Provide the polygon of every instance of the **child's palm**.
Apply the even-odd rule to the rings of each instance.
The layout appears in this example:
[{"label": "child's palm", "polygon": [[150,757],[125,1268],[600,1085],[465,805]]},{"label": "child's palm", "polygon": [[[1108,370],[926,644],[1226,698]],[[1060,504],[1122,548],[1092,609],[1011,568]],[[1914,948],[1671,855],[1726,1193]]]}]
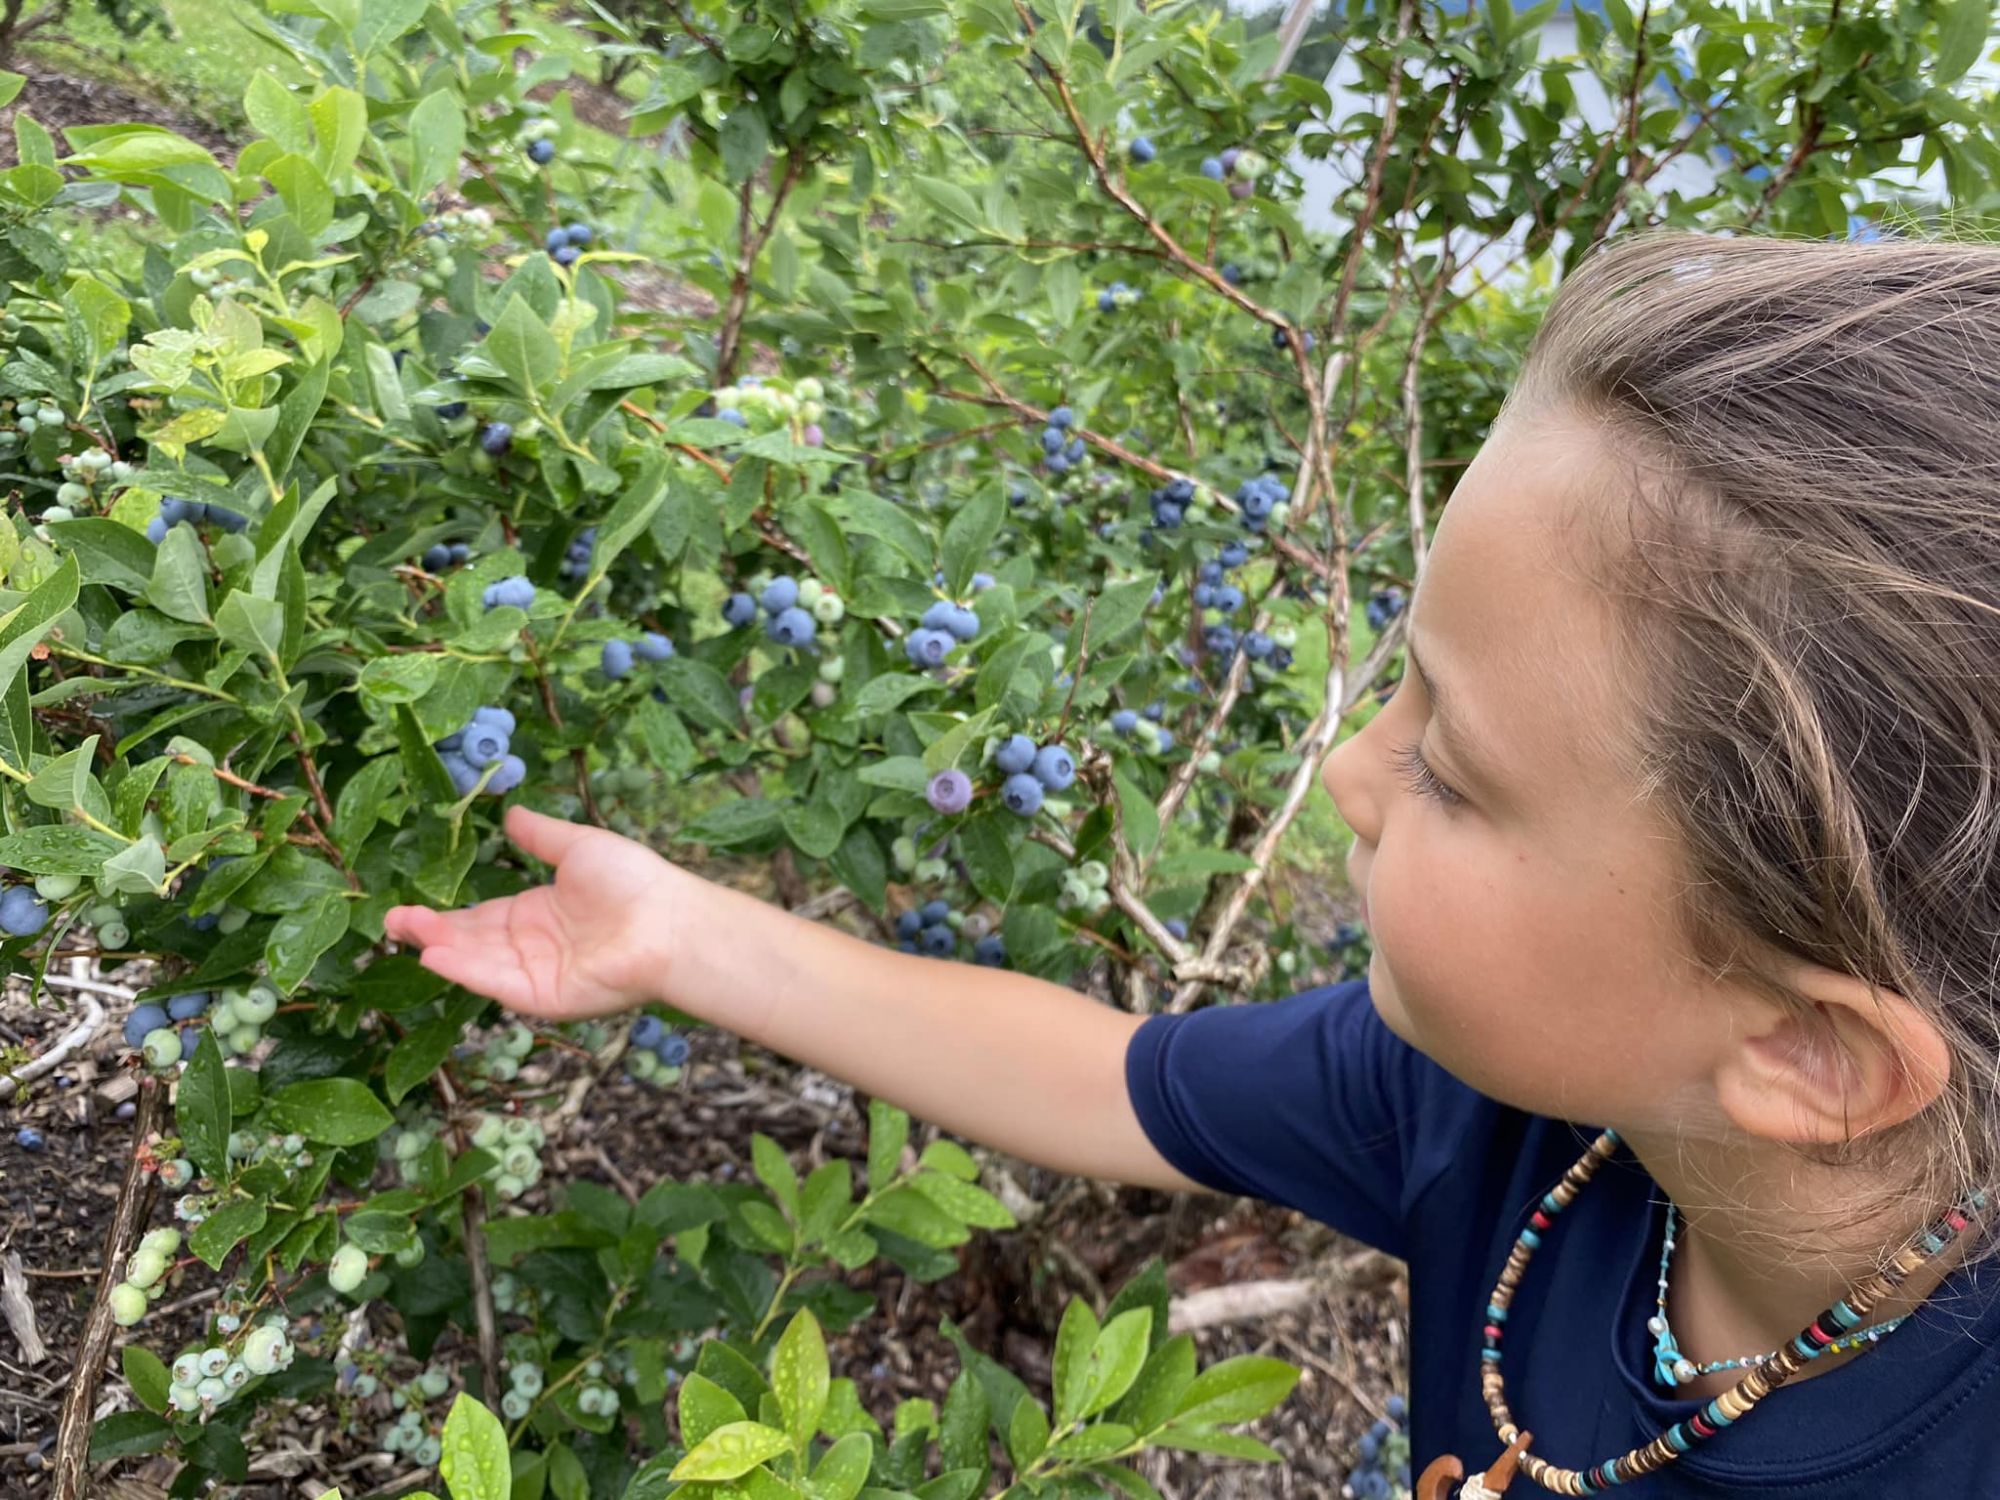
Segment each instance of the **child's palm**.
[{"label": "child's palm", "polygon": [[656,990],[662,978],[658,913],[647,909],[643,896],[658,887],[664,862],[641,845],[613,833],[569,824],[516,808],[509,814],[508,832],[523,848],[555,865],[555,882],[449,913],[421,907],[397,907],[387,915],[388,935],[421,946],[426,968],[517,1010],[558,1019],[602,1015],[630,1006]]}]

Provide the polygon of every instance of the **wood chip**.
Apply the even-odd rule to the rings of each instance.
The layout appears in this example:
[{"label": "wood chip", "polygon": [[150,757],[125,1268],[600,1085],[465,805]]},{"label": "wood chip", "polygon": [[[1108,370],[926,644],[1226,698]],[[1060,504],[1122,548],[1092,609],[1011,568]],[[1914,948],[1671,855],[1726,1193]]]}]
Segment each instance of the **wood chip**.
[{"label": "wood chip", "polygon": [[40,1336],[32,1303],[27,1294],[27,1283],[21,1256],[10,1250],[0,1262],[0,1311],[20,1348],[23,1362],[30,1366],[40,1364],[49,1356]]}]

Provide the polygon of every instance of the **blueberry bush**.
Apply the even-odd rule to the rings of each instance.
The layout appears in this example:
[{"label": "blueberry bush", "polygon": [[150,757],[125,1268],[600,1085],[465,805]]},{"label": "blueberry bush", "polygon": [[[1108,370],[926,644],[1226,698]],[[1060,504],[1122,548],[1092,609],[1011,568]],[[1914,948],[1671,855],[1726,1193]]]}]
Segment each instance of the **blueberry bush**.
[{"label": "blueberry bush", "polygon": [[[1617,227],[1711,217],[1812,235],[1852,233],[1860,183],[1917,135],[1963,196],[1991,187],[1991,108],[1952,95],[1983,38],[1984,7],[1956,1],[1795,25],[1819,44],[1808,65],[1768,50],[1770,21],[1718,15],[1685,7],[1578,15],[1579,56],[1540,62],[1535,43],[1552,10],[1347,9],[1376,107],[1336,119],[1329,94],[1202,10],[1111,3],[1089,17],[1015,0],[681,4],[656,28],[601,11],[621,68],[645,79],[632,135],[678,125],[686,153],[626,173],[556,91],[569,70],[482,9],[415,0],[284,0],[257,24],[315,83],[249,82],[250,139],[232,163],[153,125],[46,129],[17,113],[18,165],[0,172],[0,457],[16,501],[0,534],[0,957],[32,974],[59,958],[152,959],[160,977],[123,1020],[142,1090],[133,1176],[165,1194],[173,1224],[115,1226],[95,1321],[129,1328],[122,1366],[141,1407],[97,1424],[97,1457],[173,1451],[178,1496],[244,1478],[252,1414],[312,1397],[439,1475],[456,1499],[1151,1495],[1128,1460],[1151,1446],[1269,1460],[1237,1427],[1282,1402],[1298,1372],[1258,1357],[1198,1370],[1156,1264],[1098,1311],[1070,1303],[1044,1396],[971,1347],[942,1407],[908,1400],[885,1429],[829,1371],[824,1339],[870,1307],[841,1277],[883,1256],[922,1280],[948,1275],[971,1232],[1013,1224],[967,1152],[876,1103],[863,1183],[843,1159],[801,1177],[776,1143],[757,1138],[753,1181],[659,1184],[638,1200],[542,1175],[550,1108],[518,1085],[536,1052],[569,1051],[671,1091],[687,1059],[686,1017],[528,1029],[383,943],[388,906],[475,903],[537,879],[496,831],[508,800],[646,837],[679,859],[744,855],[772,869],[780,893],[919,953],[1086,983],[1135,1011],[1281,992],[1305,953],[1268,880],[1324,754],[1393,679],[1401,618],[1448,468],[1478,443],[1554,275]],[[202,1342],[152,1349],[147,1310],[196,1261],[227,1278]],[[1524,290],[1462,287],[1459,243],[1526,226]],[[1301,161],[1357,159],[1330,238],[1299,222]],[[1586,67],[1635,103],[1608,136],[1577,118],[1569,74]],[[149,217],[136,263],[79,229],[112,204]],[[1385,1428],[1349,1488],[1386,1494],[1408,1445]],[[1689,149],[1718,163],[1699,195],[1647,184]],[[343,1343],[356,1307],[392,1310],[393,1347]],[[663,310],[630,293],[639,272],[696,294]]]}]

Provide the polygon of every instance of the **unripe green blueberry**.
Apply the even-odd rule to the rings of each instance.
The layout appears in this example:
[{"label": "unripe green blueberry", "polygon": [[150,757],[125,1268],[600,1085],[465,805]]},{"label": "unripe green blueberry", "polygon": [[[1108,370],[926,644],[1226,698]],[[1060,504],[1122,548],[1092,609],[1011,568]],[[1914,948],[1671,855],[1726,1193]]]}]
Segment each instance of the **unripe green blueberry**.
[{"label": "unripe green blueberry", "polygon": [[1268,526],[1274,530],[1282,530],[1288,527],[1293,512],[1289,501],[1279,503],[1273,507],[1268,517]]},{"label": "unripe green blueberry", "polygon": [[525,1190],[526,1183],[517,1175],[502,1171],[495,1180],[494,1191],[503,1201],[512,1201],[520,1196]]},{"label": "unripe green blueberry", "polygon": [[799,580],[797,602],[799,606],[809,609],[826,593],[825,585],[815,577],[808,576]]},{"label": "unripe green blueberry", "polygon": [[399,1161],[410,1161],[421,1155],[426,1148],[427,1142],[424,1135],[414,1130],[402,1131],[396,1136],[392,1149],[392,1156]]},{"label": "unripe green blueberry", "polygon": [[1283,974],[1290,975],[1295,972],[1297,965],[1296,955],[1289,951],[1279,953],[1276,962],[1279,969]]},{"label": "unripe green blueberry", "polygon": [[497,1148],[505,1138],[504,1123],[500,1117],[490,1114],[482,1116],[471,1138],[474,1145],[482,1149],[491,1150]]},{"label": "unripe green blueberry", "polygon": [[54,902],[65,900],[80,888],[82,877],[74,874],[51,874],[38,877],[35,882],[36,893],[46,900]]},{"label": "unripe green blueberry", "polygon": [[1086,886],[1095,888],[1104,887],[1108,882],[1108,869],[1102,861],[1090,860],[1078,867],[1078,872]]},{"label": "unripe green blueberry", "polygon": [[242,1056],[254,1050],[262,1039],[261,1029],[253,1025],[244,1025],[236,1028],[228,1033],[224,1040],[226,1047],[233,1055]]},{"label": "unripe green blueberry", "polygon": [[373,1397],[379,1389],[379,1383],[376,1376],[367,1372],[363,1372],[356,1377],[353,1386],[353,1393],[357,1398],[365,1400]]},{"label": "unripe green blueberry", "polygon": [[1297,644],[1297,630],[1293,625],[1287,623],[1274,625],[1269,633],[1274,645],[1280,648],[1290,649]]},{"label": "unripe green blueberry", "polygon": [[[823,593],[809,607],[818,623],[828,625],[838,624],[844,618],[845,608],[844,601],[836,593]],[[839,660],[839,658],[829,658],[829,660]]]},{"label": "unripe green blueberry", "polygon": [[203,1404],[212,1406],[220,1404],[228,1399],[230,1392],[219,1376],[210,1376],[200,1382],[196,1389]]},{"label": "unripe green blueberry", "polygon": [[818,423],[825,416],[825,409],[822,403],[816,400],[806,400],[799,403],[796,413],[802,422],[808,424]]},{"label": "unripe green blueberry", "polygon": [[406,1269],[414,1268],[423,1262],[427,1253],[423,1240],[417,1239],[396,1252],[394,1256],[395,1262],[399,1267]]},{"label": "unripe green blueberry", "polygon": [[442,1453],[441,1439],[434,1435],[428,1435],[421,1440],[410,1455],[416,1463],[425,1468],[432,1467],[439,1463]]},{"label": "unripe green blueberry", "polygon": [[192,1183],[195,1174],[192,1163],[184,1158],[177,1158],[160,1164],[159,1175],[162,1186],[170,1191],[178,1191]]},{"label": "unripe green blueberry", "polygon": [[31,435],[38,430],[39,423],[33,416],[24,415],[17,417],[16,424],[20,432],[25,435]]},{"label": "unripe green blueberry", "polygon": [[287,1341],[284,1332],[277,1328],[262,1326],[251,1331],[245,1338],[240,1356],[244,1365],[254,1375],[266,1375],[275,1372],[279,1367]]},{"label": "unripe green blueberry", "polygon": [[127,1282],[142,1289],[152,1288],[164,1275],[167,1268],[167,1257],[155,1250],[149,1250],[142,1247],[131,1255],[127,1264]]},{"label": "unripe green blueberry", "polygon": [[935,883],[944,881],[949,873],[949,867],[944,859],[932,857],[918,861],[914,874],[915,880],[920,883]]},{"label": "unripe green blueberry", "polygon": [[192,1388],[202,1377],[198,1352],[190,1350],[178,1356],[171,1367],[173,1384]]},{"label": "unripe green blueberry", "polygon": [[534,1048],[534,1034],[529,1028],[517,1022],[509,1028],[503,1039],[503,1046],[508,1054],[517,1059],[525,1058]]},{"label": "unripe green blueberry", "polygon": [[168,1395],[169,1402],[175,1410],[184,1414],[191,1414],[200,1410],[202,1403],[196,1384],[176,1384],[171,1386]]},{"label": "unripe green blueberry", "polygon": [[510,1390],[501,1399],[502,1414],[508,1421],[518,1421],[526,1416],[530,1408],[531,1398],[524,1395],[518,1390]]},{"label": "unripe green blueberry", "polygon": [[104,951],[117,951],[125,949],[130,940],[129,930],[123,921],[112,921],[97,925],[96,932],[100,946]]},{"label": "unripe green blueberry", "polygon": [[518,1062],[510,1056],[502,1055],[488,1060],[486,1071],[489,1077],[500,1082],[511,1082],[518,1076],[519,1068]]},{"label": "unripe green blueberry", "polygon": [[59,505],[71,507],[83,504],[89,500],[90,491],[83,485],[70,480],[58,486],[56,497]]},{"label": "unripe green blueberry", "polygon": [[538,1365],[524,1362],[513,1365],[509,1372],[510,1385],[530,1399],[540,1394],[544,1387],[544,1373]]},{"label": "unripe green blueberry", "polygon": [[435,1399],[444,1395],[450,1386],[449,1377],[442,1369],[428,1369],[417,1377],[416,1384],[420,1392],[428,1399]]},{"label": "unripe green blueberry", "polygon": [[1205,774],[1214,774],[1221,769],[1223,758],[1218,750],[1211,749],[1203,753],[1198,762],[1198,769]]},{"label": "unripe green blueberry", "polygon": [[251,1373],[241,1360],[233,1360],[224,1369],[221,1378],[226,1388],[233,1392],[240,1390],[251,1378]]},{"label": "unripe green blueberry", "polygon": [[825,393],[823,384],[817,376],[806,376],[795,382],[793,389],[795,395],[802,400],[821,400]]},{"label": "unripe green blueberry", "polygon": [[111,1291],[109,1303],[114,1320],[119,1326],[129,1327],[138,1323],[144,1316],[148,1306],[148,1300],[143,1289],[122,1282]]},{"label": "unripe green blueberry", "polygon": [[535,1172],[538,1162],[537,1154],[527,1145],[518,1145],[509,1148],[502,1160],[503,1172],[525,1179]]},{"label": "unripe green blueberry", "polygon": [[907,874],[914,870],[917,862],[917,856],[914,841],[907,836],[900,836],[893,841],[891,852],[893,864],[899,873]]},{"label": "unripe green blueberry", "polygon": [[814,681],[809,693],[810,700],[815,707],[822,709],[832,706],[838,699],[838,689],[833,683],[825,681]]},{"label": "unripe green blueberry", "polygon": [[74,519],[74,512],[64,505],[51,505],[44,510],[40,519],[43,524],[55,523]]},{"label": "unripe green blueberry", "polygon": [[327,1273],[328,1282],[337,1293],[350,1294],[361,1285],[368,1272],[367,1255],[357,1246],[350,1243],[341,1245],[332,1258]]},{"label": "unripe green blueberry", "polygon": [[163,1026],[147,1034],[142,1043],[142,1054],[147,1065],[155,1071],[164,1071],[180,1061],[182,1056],[182,1045],[178,1031],[170,1026]]},{"label": "unripe green blueberry", "polygon": [[281,997],[276,988],[261,979],[232,1001],[237,1016],[243,1024],[261,1026],[271,1020],[278,1010]]}]

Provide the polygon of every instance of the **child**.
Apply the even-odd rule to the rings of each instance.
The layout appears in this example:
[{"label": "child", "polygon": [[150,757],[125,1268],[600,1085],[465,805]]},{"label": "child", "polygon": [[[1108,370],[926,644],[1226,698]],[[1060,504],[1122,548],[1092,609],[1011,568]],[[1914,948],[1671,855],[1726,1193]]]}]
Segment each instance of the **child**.
[{"label": "child", "polygon": [[1528,1430],[1516,1491],[1843,1500],[2000,1493],[2000,1299],[1991,1294],[1984,1194],[2000,1161],[2000,487],[2000,248],[1916,241],[1863,246],[1654,233],[1599,250],[1564,282],[1495,427],[1442,513],[1408,621],[1408,668],[1392,702],[1329,757],[1322,779],[1354,837],[1349,870],[1375,944],[1368,978],[1264,1004],[1139,1019],[1034,978],[898,955],[704,882],[623,838],[512,809],[507,831],[556,870],[553,885],[456,913],[399,907],[388,927],[435,971],[525,1012],[567,1020],[660,999],[878,1094],[951,1131],[1056,1169],[1168,1190],[1204,1187],[1286,1203],[1410,1262],[1415,1466],[1455,1453],[1475,1479]]}]

